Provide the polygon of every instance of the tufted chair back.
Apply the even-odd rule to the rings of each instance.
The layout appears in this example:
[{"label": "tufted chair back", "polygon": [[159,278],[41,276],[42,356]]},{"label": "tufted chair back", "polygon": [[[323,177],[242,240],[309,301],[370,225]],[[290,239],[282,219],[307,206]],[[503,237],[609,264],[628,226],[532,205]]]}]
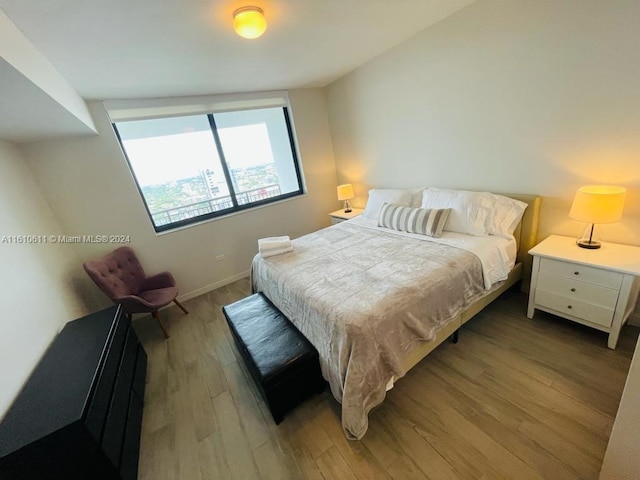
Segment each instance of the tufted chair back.
[{"label": "tufted chair back", "polygon": [[137,295],[140,291],[142,283],[146,277],[145,273],[133,250],[130,247],[124,246],[118,248],[105,256],[97,260],[85,262],[83,265],[87,273],[103,292],[116,303],[118,299],[128,295]]}]

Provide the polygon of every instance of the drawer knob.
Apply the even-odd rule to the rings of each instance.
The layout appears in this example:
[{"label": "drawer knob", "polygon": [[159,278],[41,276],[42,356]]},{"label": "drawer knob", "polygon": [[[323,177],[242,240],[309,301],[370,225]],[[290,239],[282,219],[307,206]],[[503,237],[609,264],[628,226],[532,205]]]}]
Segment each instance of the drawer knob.
[{"label": "drawer knob", "polygon": [[568,309],[572,309],[573,308],[572,305],[568,305]]},{"label": "drawer knob", "polygon": [[579,275],[580,272],[579,271],[575,271],[574,274],[575,275]]},{"label": "drawer knob", "polygon": [[575,292],[577,290],[575,288],[571,288],[571,292]]}]

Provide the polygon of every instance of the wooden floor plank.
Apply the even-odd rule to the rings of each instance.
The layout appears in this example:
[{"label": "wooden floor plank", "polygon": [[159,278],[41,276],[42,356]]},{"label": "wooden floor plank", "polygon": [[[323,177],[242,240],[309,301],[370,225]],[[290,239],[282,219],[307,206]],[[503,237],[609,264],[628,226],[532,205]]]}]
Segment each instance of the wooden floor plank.
[{"label": "wooden floor plank", "polygon": [[496,441],[509,451],[542,474],[542,478],[553,478],[557,480],[573,480],[578,478],[576,473],[561,462],[552,454],[530,439],[524,436],[519,432],[519,428],[523,421],[535,421],[526,412],[493,394],[480,384],[474,385],[467,382],[454,370],[439,362],[434,367],[437,373],[429,382],[429,390],[440,389],[447,405],[451,405],[481,430],[488,433]]},{"label": "wooden floor plank", "polygon": [[[323,478],[318,465],[306,446],[306,439],[308,435],[300,422],[298,416],[291,414],[287,416],[286,421],[277,426],[274,423],[271,427],[273,439],[278,441],[285,445],[282,450],[288,453],[289,459],[295,463],[300,472],[300,478],[312,480],[322,480]],[[260,405],[264,418],[270,418],[270,413],[265,405],[262,401]]]},{"label": "wooden floor plank", "polygon": [[222,433],[222,446],[225,454],[226,462],[231,474],[230,478],[235,480],[252,479],[260,478],[257,468],[253,459],[252,452],[248,439],[244,430],[230,392],[227,391],[222,393],[213,399],[217,421]]},{"label": "wooden floor plank", "polygon": [[300,408],[288,414],[288,417],[295,417],[300,429],[300,433],[298,437],[302,447],[315,459],[321,455],[333,446],[333,442],[324,429],[322,424],[322,420],[319,416],[319,410],[315,404],[308,402],[305,408]]},{"label": "wooden floor plank", "polygon": [[[221,431],[217,431],[201,441],[198,445],[198,453],[200,470],[202,479],[225,479],[232,478],[232,474],[227,464],[227,460],[224,451]],[[167,477],[155,477],[158,478],[169,478]]]},{"label": "wooden floor plank", "polygon": [[236,361],[224,367],[224,373],[240,419],[243,425],[250,446],[254,449],[269,441],[269,432],[264,419],[258,405],[259,398],[256,398],[249,388],[249,382],[243,373]]},{"label": "wooden floor plank", "polygon": [[557,458],[572,469],[577,472],[580,478],[596,478],[602,462],[602,458],[595,458],[587,453],[571,442],[567,442],[566,439],[559,435],[545,424],[538,422],[527,422],[522,423],[519,432],[526,436],[535,442],[541,444]]},{"label": "wooden floor plank", "polygon": [[[441,413],[447,406],[440,397],[430,392],[427,397],[428,401],[424,402],[421,395],[417,398],[412,398],[411,390],[398,390],[389,396],[390,403],[399,407],[388,412],[395,418],[393,422],[394,426],[402,428],[404,439],[402,443],[411,459],[418,465],[429,478],[469,478],[476,479],[488,474],[494,477],[500,477],[495,466],[489,463],[485,455],[479,450],[465,437],[461,431],[446,423]],[[413,451],[407,446],[408,442],[417,446],[417,450]],[[420,438],[424,439],[422,444],[416,439]],[[429,459],[425,463],[424,455]],[[444,461],[440,461],[440,456]]]},{"label": "wooden floor plank", "polygon": [[428,478],[424,474],[410,459],[405,456],[401,456],[394,460],[391,465],[388,466],[387,470],[393,480],[427,480]]},{"label": "wooden floor plank", "polygon": [[187,316],[174,306],[160,312],[171,336],[167,341],[151,316],[136,317],[133,324],[149,356],[139,466],[140,480],[207,479],[359,479],[380,478],[431,480],[539,478],[561,480],[597,478],[639,329],[625,326],[616,351],[606,348],[606,335],[538,311],[533,321],[525,317],[527,296],[517,291],[508,292],[460,329],[459,344],[446,342],[415,367],[389,391],[384,404],[371,411],[369,432],[358,442],[346,440],[341,428],[340,407],[329,391],[313,396],[286,415],[281,425],[275,425],[258,388],[254,384],[236,348],[220,309],[250,293],[250,283],[246,278],[183,303],[190,312]]},{"label": "wooden floor plank", "polygon": [[[569,417],[594,434],[604,436],[603,432],[609,424],[610,417],[592,406],[591,401],[585,402],[585,398],[576,399],[561,392],[549,385],[540,382],[535,378],[524,374],[509,363],[496,361],[493,368],[487,368],[483,376],[492,378],[494,382],[499,383],[508,396],[512,392],[522,397],[526,397],[544,409],[549,405],[554,405],[553,411],[557,414]],[[471,344],[462,354],[473,360],[479,361],[485,357],[483,353],[478,354]]]},{"label": "wooden floor plank", "polygon": [[190,402],[189,407],[193,415],[196,439],[200,441],[212,434],[217,430],[217,424],[213,404],[206,381],[204,379],[208,374],[199,358],[193,362],[185,366],[185,372],[187,376],[187,384]]},{"label": "wooden floor plank", "polygon": [[462,477],[454,466],[450,463],[422,436],[415,430],[410,420],[400,415],[398,411],[394,408],[388,408],[380,421],[386,422],[393,439],[398,445],[402,446],[406,456],[418,467],[427,478],[434,480],[456,480]]},{"label": "wooden floor plank", "polygon": [[298,480],[302,474],[295,464],[272,440],[268,440],[254,450],[254,457],[263,480]]},{"label": "wooden floor plank", "polygon": [[348,465],[358,479],[363,480],[386,480],[391,479],[389,475],[378,461],[377,457],[371,453],[363,442],[356,442],[348,440],[345,436],[341,425],[333,411],[323,408],[319,412],[319,419],[322,423],[322,427],[328,435],[332,442],[334,447],[338,449]]},{"label": "wooden floor plank", "polygon": [[195,480],[199,480],[202,478],[198,455],[198,443],[196,431],[196,422],[194,421],[193,410],[190,405],[190,398],[187,389],[182,389],[171,394],[172,414],[171,430],[173,434],[173,440],[172,444],[175,452],[176,465],[172,468],[175,472],[175,478],[187,478]]},{"label": "wooden floor plank", "polygon": [[[387,469],[401,457],[405,456],[402,447],[395,439],[394,435],[390,431],[391,427],[384,419],[384,406],[380,406],[375,413],[378,421],[371,422],[366,435],[361,441],[374,456],[383,468]],[[405,464],[401,462],[399,466]]]},{"label": "wooden floor plank", "polygon": [[351,470],[338,449],[334,446],[331,447],[316,459],[316,461],[323,476],[327,480],[358,480],[353,471]]}]

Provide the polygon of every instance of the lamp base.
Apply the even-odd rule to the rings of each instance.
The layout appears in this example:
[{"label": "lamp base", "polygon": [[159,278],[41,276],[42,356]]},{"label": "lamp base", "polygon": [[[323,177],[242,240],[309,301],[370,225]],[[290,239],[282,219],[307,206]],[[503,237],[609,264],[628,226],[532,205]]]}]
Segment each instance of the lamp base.
[{"label": "lamp base", "polygon": [[576,241],[576,243],[579,247],[587,249],[598,249],[602,246],[600,242],[593,240],[587,240],[581,239]]},{"label": "lamp base", "polygon": [[344,213],[348,213],[352,212],[352,210],[351,208],[348,200],[345,200],[344,205]]},{"label": "lamp base", "polygon": [[589,224],[581,237],[577,239],[576,243],[579,247],[587,249],[598,249],[602,247],[601,242],[597,240],[598,236],[595,230],[595,224]]}]

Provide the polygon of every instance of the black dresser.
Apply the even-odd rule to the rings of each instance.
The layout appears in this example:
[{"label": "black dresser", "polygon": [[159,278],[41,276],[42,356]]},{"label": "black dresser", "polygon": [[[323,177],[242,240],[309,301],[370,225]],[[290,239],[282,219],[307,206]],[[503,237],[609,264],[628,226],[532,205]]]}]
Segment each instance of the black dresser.
[{"label": "black dresser", "polygon": [[129,321],[122,313],[119,307],[113,307],[68,323],[54,340],[0,424],[0,480],[33,480],[46,479],[65,480],[114,479],[133,480],[137,478],[139,446],[147,362],[146,355]]}]

